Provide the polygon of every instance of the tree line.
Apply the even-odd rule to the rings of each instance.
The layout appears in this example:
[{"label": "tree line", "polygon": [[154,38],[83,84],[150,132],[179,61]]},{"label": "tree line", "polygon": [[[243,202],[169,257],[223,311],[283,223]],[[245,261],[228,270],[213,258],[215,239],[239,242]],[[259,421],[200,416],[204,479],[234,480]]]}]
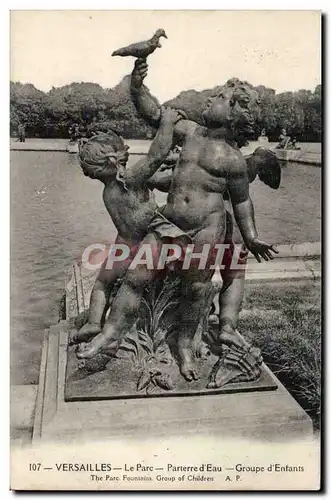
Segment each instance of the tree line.
[{"label": "tree line", "polygon": [[[15,82],[10,82],[10,136],[16,136],[20,124],[24,124],[27,137],[52,138],[69,138],[69,128],[74,124],[78,125],[82,135],[88,135],[97,130],[112,129],[127,139],[151,139],[156,131],[139,117],[131,101],[129,88],[130,84],[130,75],[124,77],[120,83],[113,88],[106,89],[95,83],[75,83],[52,89],[48,92],[43,92],[32,85]],[[322,90],[319,84],[314,91],[304,89],[294,92],[277,93],[272,89],[261,85],[254,88],[258,91],[261,101],[261,118],[255,125],[255,136],[258,137],[263,128],[271,141],[277,141],[281,129],[285,128],[288,134],[296,137],[298,141],[320,142],[322,131]],[[201,123],[201,114],[207,102],[208,97],[214,94],[220,86],[199,92],[192,90],[182,92],[176,97],[166,102],[168,106],[175,107],[185,110],[191,119]]]}]

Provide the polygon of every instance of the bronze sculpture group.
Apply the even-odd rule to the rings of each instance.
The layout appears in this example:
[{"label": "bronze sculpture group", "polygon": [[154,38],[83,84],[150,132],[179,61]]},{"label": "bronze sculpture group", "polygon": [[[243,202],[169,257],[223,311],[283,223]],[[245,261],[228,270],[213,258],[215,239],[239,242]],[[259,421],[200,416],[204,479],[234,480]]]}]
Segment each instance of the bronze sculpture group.
[{"label": "bronze sculpture group", "polygon": [[[230,382],[241,382],[259,379],[262,361],[259,350],[247,343],[236,329],[243,298],[247,256],[250,251],[258,262],[272,260],[277,249],[259,238],[255,225],[253,205],[249,195],[249,184],[257,177],[276,190],[280,183],[280,168],[275,154],[262,146],[246,159],[239,150],[253,132],[254,113],[259,103],[258,94],[250,85],[237,79],[229,79],[218,94],[209,99],[202,114],[204,127],[190,120],[183,111],[162,108],[143,84],[149,69],[145,58],[156,49],[159,36],[167,36],[159,29],[152,39],[116,51],[112,54],[138,57],[131,76],[131,96],[138,113],[158,129],[148,155],[127,169],[128,152],[123,140],[114,133],[99,134],[80,144],[80,163],[85,175],[104,182],[104,203],[118,231],[116,243],[126,245],[129,249],[126,258],[109,266],[109,259],[105,260],[92,291],[88,322],[71,337],[71,344],[78,344],[76,354],[79,366],[100,369],[125,350],[125,344],[136,345],[136,351],[144,354],[144,368],[137,383],[138,391],[157,385],[165,390],[173,389],[170,372],[162,371],[162,364],[175,361],[183,378],[188,382],[197,381],[202,360],[212,351],[218,358],[210,372],[208,388],[218,388]],[[217,293],[219,297],[218,326],[211,331],[208,320]],[[169,193],[165,206],[158,208],[152,192],[153,188]],[[241,234],[241,240],[235,241],[233,235],[234,219]],[[216,268],[220,268],[221,282],[212,280]],[[171,259],[165,249],[175,251]],[[178,143],[182,149],[173,152]],[[220,261],[216,260],[222,248]],[[159,266],[162,259],[167,265]],[[148,261],[150,251],[152,266]],[[146,336],[146,330],[154,332]]]},{"label": "bronze sculpture group", "polygon": [[282,129],[281,133],[279,137],[279,142],[276,147],[277,149],[296,150],[300,150],[301,146],[297,143],[297,139],[295,137],[288,135],[286,129]]}]

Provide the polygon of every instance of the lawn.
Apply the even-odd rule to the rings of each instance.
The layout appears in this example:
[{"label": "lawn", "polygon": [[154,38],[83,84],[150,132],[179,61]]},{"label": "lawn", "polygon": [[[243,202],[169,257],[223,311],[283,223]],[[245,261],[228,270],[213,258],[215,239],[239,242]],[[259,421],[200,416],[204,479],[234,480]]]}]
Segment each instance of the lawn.
[{"label": "lawn", "polygon": [[321,295],[319,279],[312,281],[255,285],[247,285],[243,308],[239,324],[239,329],[249,341],[261,349],[265,361],[292,395],[313,419],[315,430],[319,429],[320,421],[321,387]]}]

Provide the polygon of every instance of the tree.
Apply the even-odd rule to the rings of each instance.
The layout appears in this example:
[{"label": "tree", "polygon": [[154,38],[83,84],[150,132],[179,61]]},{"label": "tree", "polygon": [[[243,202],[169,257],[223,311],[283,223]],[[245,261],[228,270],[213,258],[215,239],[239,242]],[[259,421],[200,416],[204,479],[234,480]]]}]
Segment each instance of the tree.
[{"label": "tree", "polygon": [[[90,133],[96,130],[106,130],[110,128],[127,138],[144,139],[153,137],[155,130],[139,117],[132,102],[129,89],[131,76],[127,75],[113,88],[105,89],[94,83],[75,82],[58,88],[52,88],[49,92],[45,93],[35,88],[32,84],[10,83],[10,134],[15,134],[20,123],[26,124],[27,135],[31,137],[59,137],[68,138],[69,127],[77,123],[81,130]],[[296,92],[285,92],[278,94],[272,89],[261,85],[253,88],[259,93],[261,102],[260,111],[260,120],[255,123],[255,134],[257,138],[263,128],[271,140],[277,140],[281,128],[285,128],[299,140],[320,141],[322,130],[322,88],[319,84],[313,92],[303,89]],[[185,111],[189,119],[202,124],[202,113],[206,106],[208,98],[220,92],[222,86],[218,85],[212,88],[201,91],[192,90],[184,91],[164,104]]]},{"label": "tree", "polygon": [[39,135],[40,130],[42,130],[45,117],[44,102],[44,93],[35,88],[32,84],[22,84],[18,82],[10,82],[10,131],[11,135],[17,133],[18,127],[21,124],[26,125],[26,131],[28,135]]}]

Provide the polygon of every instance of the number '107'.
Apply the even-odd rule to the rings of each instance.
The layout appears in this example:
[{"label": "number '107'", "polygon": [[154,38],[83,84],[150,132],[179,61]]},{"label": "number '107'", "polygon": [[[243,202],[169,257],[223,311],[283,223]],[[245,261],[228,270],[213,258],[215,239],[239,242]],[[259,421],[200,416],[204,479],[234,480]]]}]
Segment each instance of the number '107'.
[{"label": "number '107'", "polygon": [[39,471],[41,467],[41,463],[29,463],[29,471]]}]

